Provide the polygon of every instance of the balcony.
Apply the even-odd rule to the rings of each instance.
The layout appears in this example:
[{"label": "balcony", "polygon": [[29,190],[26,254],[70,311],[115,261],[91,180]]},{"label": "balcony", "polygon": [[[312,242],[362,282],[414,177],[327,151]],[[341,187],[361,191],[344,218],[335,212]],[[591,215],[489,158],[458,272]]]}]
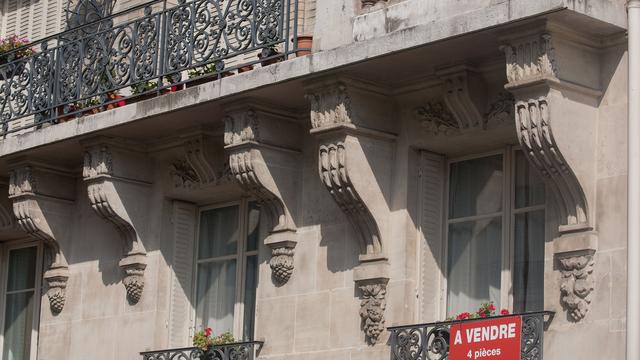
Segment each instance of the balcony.
[{"label": "balcony", "polygon": [[[391,348],[391,360],[442,360],[449,359],[450,343],[450,326],[480,321],[488,319],[470,319],[468,320],[461,320],[438,322],[414,325],[389,327]],[[554,312],[543,311],[492,317],[489,319],[497,319],[517,316],[521,317],[521,331],[520,360],[543,360],[543,337],[546,324],[553,318]]]},{"label": "balcony", "polygon": [[298,0],[179,0],[175,6],[166,0],[155,0],[150,2],[63,32],[0,55],[0,137],[5,138],[12,135],[134,102],[192,85],[220,78],[285,60],[297,52],[311,50],[297,48]]},{"label": "balcony", "polygon": [[251,342],[243,342],[214,346],[206,351],[194,347],[163,350],[156,351],[142,352],[140,354],[144,360],[162,360],[175,359],[204,360],[252,360],[256,359],[263,345],[263,341],[253,341]]}]

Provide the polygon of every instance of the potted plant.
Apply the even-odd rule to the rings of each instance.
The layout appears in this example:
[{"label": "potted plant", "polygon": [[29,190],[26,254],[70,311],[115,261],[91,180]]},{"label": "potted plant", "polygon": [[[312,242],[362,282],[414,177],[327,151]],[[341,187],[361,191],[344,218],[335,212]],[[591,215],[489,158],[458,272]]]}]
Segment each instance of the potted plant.
[{"label": "potted plant", "polygon": [[172,74],[166,75],[164,78],[169,86],[169,87],[162,90],[161,91],[162,95],[170,92],[175,92],[183,89],[184,88],[184,84],[171,85],[181,81],[181,74],[179,73],[174,73]]},{"label": "potted plant", "polygon": [[267,66],[283,61],[283,57],[274,46],[272,46],[263,48],[261,52],[257,55],[260,60],[260,62],[263,67]]},{"label": "potted plant", "polygon": [[25,65],[24,61],[9,64],[19,59],[26,58],[36,53],[32,48],[26,46],[32,41],[25,37],[18,37],[17,35],[13,35],[6,38],[0,37],[0,77],[2,80],[6,80],[16,74],[21,73]]},{"label": "potted plant", "polygon": [[136,102],[146,100],[154,97],[158,94],[151,90],[157,89],[157,81],[146,80],[148,81],[141,82],[131,85],[131,92],[132,96],[131,101]]},{"label": "potted plant", "polygon": [[296,50],[296,57],[300,57],[305,56],[311,54],[311,53],[313,38],[312,36],[304,35],[300,35],[297,37]]},{"label": "potted plant", "polygon": [[245,65],[239,68],[238,69],[238,73],[242,73],[247,72],[253,70],[253,65],[249,64],[250,65]]},{"label": "potted plant", "polygon": [[188,71],[189,82],[186,84],[187,88],[199,85],[208,82],[215,80],[219,77],[217,76],[225,77],[233,75],[233,73],[229,71],[221,72],[224,68],[224,63],[220,62],[217,62],[194,68]]},{"label": "potted plant", "polygon": [[216,346],[231,344],[235,343],[236,341],[231,332],[228,331],[216,336],[213,334],[213,330],[208,327],[203,330],[196,332],[193,337],[193,346],[197,348],[202,351],[205,355],[205,359],[212,359],[217,358],[215,353],[212,349]]}]

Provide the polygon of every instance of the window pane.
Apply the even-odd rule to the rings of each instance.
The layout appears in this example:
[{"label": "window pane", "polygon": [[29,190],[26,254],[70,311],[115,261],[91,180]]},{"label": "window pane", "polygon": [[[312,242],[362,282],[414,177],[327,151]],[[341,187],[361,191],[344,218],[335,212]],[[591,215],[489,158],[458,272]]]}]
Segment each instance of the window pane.
[{"label": "window pane", "polygon": [[517,151],[515,154],[515,207],[518,208],[544,204],[545,202],[545,188],[543,180],[536,171],[529,163],[522,151]]},{"label": "window pane", "polygon": [[245,281],[244,317],[243,338],[245,340],[253,340],[254,324],[255,313],[256,293],[258,269],[258,265],[257,256],[249,256],[247,259],[247,265]]},{"label": "window pane", "polygon": [[36,269],[37,247],[29,247],[12,250],[10,251],[7,290],[12,291],[28,289],[31,289],[35,287],[35,273]]},{"label": "window pane", "polygon": [[453,163],[450,169],[449,214],[450,219],[476,215],[495,213],[502,210],[503,184],[503,159],[502,154],[488,157]]},{"label": "window pane", "polygon": [[532,212],[519,214],[515,215],[515,240],[514,278],[513,282],[514,294],[514,312],[531,311],[538,311],[543,310],[544,304],[544,255],[545,235],[544,210]]},{"label": "window pane", "polygon": [[260,213],[260,205],[256,202],[250,202],[248,208],[247,222],[248,226],[247,233],[247,251],[252,251],[257,250],[258,246],[259,237]]},{"label": "window pane", "polygon": [[237,251],[237,247],[239,224],[239,206],[228,207],[202,211],[200,219],[200,231],[198,251],[198,259],[203,259],[235,254]]},{"label": "window pane", "polygon": [[450,224],[448,238],[448,314],[453,315],[465,311],[474,312],[482,303],[493,301],[498,308],[500,300],[502,242],[501,238],[502,230],[501,217]]},{"label": "window pane", "polygon": [[33,298],[34,291],[26,291],[7,295],[6,302],[3,351],[3,360],[25,360],[29,358],[31,335],[34,309]]},{"label": "window pane", "polygon": [[225,261],[213,262],[198,265],[198,277],[196,307],[196,327],[201,328],[210,327],[214,330],[215,334],[220,334],[226,331],[234,332],[234,309],[236,293],[236,260]]}]

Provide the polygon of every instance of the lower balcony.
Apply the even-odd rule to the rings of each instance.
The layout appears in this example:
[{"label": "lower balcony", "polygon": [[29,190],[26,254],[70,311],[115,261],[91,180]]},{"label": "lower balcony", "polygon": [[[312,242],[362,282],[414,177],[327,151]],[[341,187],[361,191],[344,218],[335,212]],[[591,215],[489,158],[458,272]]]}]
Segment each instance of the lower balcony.
[{"label": "lower balcony", "polygon": [[140,354],[144,360],[225,360],[253,360],[257,358],[264,342],[260,341],[252,341],[250,342],[240,342],[213,346],[206,351],[195,347],[180,348],[154,351],[142,352]]},{"label": "lower balcony", "polygon": [[[391,360],[459,360],[504,359],[539,360],[543,359],[543,337],[546,326],[553,318],[554,312],[542,311],[491,317],[478,319],[456,320],[413,325],[390,327]],[[505,352],[513,352],[516,356],[507,356]],[[514,325],[511,329],[509,323]]]}]

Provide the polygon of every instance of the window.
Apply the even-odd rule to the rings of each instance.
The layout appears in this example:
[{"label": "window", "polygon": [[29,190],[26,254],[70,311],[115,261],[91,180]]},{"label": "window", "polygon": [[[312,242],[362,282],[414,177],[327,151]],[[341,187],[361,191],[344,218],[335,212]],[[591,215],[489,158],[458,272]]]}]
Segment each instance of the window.
[{"label": "window", "polygon": [[226,331],[231,331],[236,339],[252,340],[253,336],[258,264],[258,250],[260,209],[258,203],[244,201],[226,206],[201,209],[199,217],[199,231],[196,254],[196,299],[195,310],[196,328],[212,327],[217,335]]},{"label": "window", "polygon": [[3,261],[3,282],[2,289],[3,293],[2,300],[3,307],[2,330],[2,360],[23,360],[35,358],[35,342],[31,340],[36,338],[39,309],[41,260],[40,247],[32,244],[17,246],[6,246]]},{"label": "window", "polygon": [[449,186],[446,228],[447,243],[446,256],[446,308],[449,315],[477,309],[481,303],[492,301],[497,307],[510,308],[516,312],[542,310],[543,304],[544,249],[545,231],[545,193],[544,184],[532,168],[521,151],[509,150],[492,155],[449,162]]}]

